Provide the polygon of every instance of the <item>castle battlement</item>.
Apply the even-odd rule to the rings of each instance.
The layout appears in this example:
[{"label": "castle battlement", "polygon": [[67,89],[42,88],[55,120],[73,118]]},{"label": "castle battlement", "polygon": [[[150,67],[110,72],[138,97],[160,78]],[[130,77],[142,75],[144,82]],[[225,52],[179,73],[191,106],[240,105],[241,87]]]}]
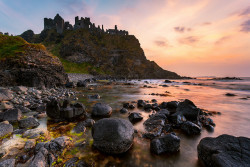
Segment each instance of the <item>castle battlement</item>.
[{"label": "castle battlement", "polygon": [[89,17],[84,17],[86,18],[81,17],[79,20],[79,16],[76,16],[75,19],[75,24],[73,27],[69,22],[65,22],[63,18],[58,14],[53,18],[55,19],[48,18],[44,18],[44,30],[52,29],[56,29],[58,33],[63,33],[64,30],[71,30],[82,29],[86,29],[92,32],[107,33],[107,34],[116,35],[129,35],[128,31],[122,30],[118,30],[117,25],[115,25],[115,29],[110,29],[104,30],[104,26],[102,25],[101,27],[100,25],[96,26],[95,23],[93,23],[91,22]]}]

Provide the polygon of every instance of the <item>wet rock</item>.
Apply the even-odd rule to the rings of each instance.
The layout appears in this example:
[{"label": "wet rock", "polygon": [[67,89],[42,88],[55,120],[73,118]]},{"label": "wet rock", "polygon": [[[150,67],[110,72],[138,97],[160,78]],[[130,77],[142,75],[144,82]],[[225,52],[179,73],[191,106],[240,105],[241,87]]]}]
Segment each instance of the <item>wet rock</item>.
[{"label": "wet rock", "polygon": [[13,126],[11,124],[10,125],[8,121],[3,121],[5,122],[1,122],[0,125],[0,139],[6,136],[11,134],[13,131]]},{"label": "wet rock", "polygon": [[0,101],[8,101],[13,99],[13,96],[11,91],[7,89],[0,89]]},{"label": "wet rock", "polygon": [[7,110],[3,112],[0,113],[0,121],[4,121],[6,120],[10,122],[15,122],[19,120],[20,120],[21,116],[22,116],[22,112],[18,109],[10,109],[8,110]]},{"label": "wet rock", "polygon": [[30,129],[24,132],[23,135],[24,138],[33,139],[37,139],[41,137],[41,136],[45,138],[49,138],[50,137],[49,133],[46,129],[42,128],[37,128],[35,129]]},{"label": "wet rock", "polygon": [[102,97],[98,94],[94,94],[96,95],[88,95],[88,99],[100,99]]},{"label": "wet rock", "polygon": [[129,109],[134,109],[136,107],[132,104],[130,104],[129,107]]},{"label": "wet rock", "polygon": [[214,127],[211,125],[206,125],[205,128],[206,128],[208,132],[213,132],[214,131]]},{"label": "wet rock", "polygon": [[144,110],[148,111],[148,110],[152,109],[152,105],[150,104],[146,104],[145,106],[144,104],[144,108],[143,106]]},{"label": "wet rock", "polygon": [[197,147],[199,160],[203,162],[207,167],[212,167],[216,166],[220,167],[237,166],[249,166],[250,162],[250,139],[245,137],[236,137],[228,135],[222,135],[215,138],[207,137],[202,139],[198,145]]},{"label": "wet rock", "polygon": [[123,108],[129,109],[129,103],[124,103],[123,106]]},{"label": "wet rock", "polygon": [[85,81],[78,81],[77,83],[77,87],[85,87],[85,89],[88,85],[89,84]]},{"label": "wet rock", "polygon": [[172,124],[166,124],[163,128],[162,130],[166,132],[172,132],[173,130],[172,126],[170,125]]},{"label": "wet rock", "polygon": [[173,82],[169,80],[165,80],[164,83],[171,83]]},{"label": "wet rock", "polygon": [[77,160],[78,162],[79,158],[75,157],[73,158],[72,158],[66,162],[65,161],[64,167],[75,167],[77,163]]},{"label": "wet rock", "polygon": [[195,106],[193,102],[187,99],[184,101],[179,103],[177,109],[176,108],[176,113],[175,113],[171,116],[178,116],[176,115],[186,116],[184,117],[188,120],[197,120],[198,115],[199,117],[200,110],[201,109],[199,109]]},{"label": "wet rock", "polygon": [[181,126],[181,128],[186,134],[191,135],[196,135],[201,133],[201,128],[197,125],[189,121],[186,121],[188,122],[184,122]]},{"label": "wet rock", "polygon": [[132,145],[133,143],[133,136],[134,132],[133,125],[128,121],[123,119],[117,118],[105,118],[100,120],[95,123],[92,129],[92,134],[94,141],[93,145],[98,149],[103,152],[110,154],[118,154],[126,152]]},{"label": "wet rock", "polygon": [[70,146],[72,144],[72,140],[69,138],[71,137],[63,136],[52,140],[44,145],[44,147],[48,149],[51,152],[49,153],[54,153],[52,154],[57,155],[58,152],[62,152],[65,148]]},{"label": "wet rock", "polygon": [[164,114],[157,114],[159,113],[155,114],[151,116],[144,122],[144,125],[147,131],[149,131],[149,132],[158,127],[158,126],[163,127],[167,118]]},{"label": "wet rock", "polygon": [[227,93],[224,95],[229,96],[238,96],[236,95],[231,93]]},{"label": "wet rock", "polygon": [[85,132],[86,130],[85,122],[84,121],[77,123],[78,124],[74,127],[74,131],[77,133]]},{"label": "wet rock", "polygon": [[56,119],[64,119],[69,120],[77,118],[82,115],[86,113],[86,109],[84,105],[80,103],[72,104],[71,104],[69,100],[64,100],[64,102],[62,106],[60,104],[58,100],[54,99],[52,99],[51,102],[47,103],[46,110],[47,115],[51,118]]},{"label": "wet rock", "polygon": [[76,87],[75,83],[73,82],[67,82],[65,85],[66,88],[72,88]]},{"label": "wet rock", "polygon": [[150,148],[153,153],[157,154],[168,153],[175,152],[179,151],[180,143],[180,138],[173,133],[171,133],[162,137],[152,140],[150,144]]},{"label": "wet rock", "polygon": [[130,121],[130,122],[135,123],[141,121],[143,118],[140,113],[132,112],[134,113],[131,113],[128,117]]},{"label": "wet rock", "polygon": [[170,112],[166,109],[160,109],[162,110],[158,111],[158,114],[162,114],[166,116],[167,118],[170,114]]},{"label": "wet rock", "polygon": [[89,164],[86,162],[82,160],[81,160],[77,163],[76,167],[93,167],[96,165],[92,164]]},{"label": "wet rock", "polygon": [[152,99],[151,102],[156,103],[158,101],[156,99]]},{"label": "wet rock", "polygon": [[129,112],[128,111],[126,108],[122,108],[120,111],[120,113],[124,114]]},{"label": "wet rock", "polygon": [[0,163],[0,167],[14,167],[15,165],[15,159],[9,159],[5,160],[1,162]]},{"label": "wet rock", "polygon": [[19,126],[19,128],[23,129],[34,128],[39,126],[40,124],[37,119],[35,119],[34,117],[30,117],[25,119],[19,120],[18,124]]},{"label": "wet rock", "polygon": [[111,116],[112,112],[112,108],[108,105],[103,103],[96,103],[93,108],[92,111],[92,116],[99,117],[107,117]]},{"label": "wet rock", "polygon": [[144,107],[146,104],[147,103],[143,100],[139,100],[137,101],[137,105],[140,109],[140,107]]}]

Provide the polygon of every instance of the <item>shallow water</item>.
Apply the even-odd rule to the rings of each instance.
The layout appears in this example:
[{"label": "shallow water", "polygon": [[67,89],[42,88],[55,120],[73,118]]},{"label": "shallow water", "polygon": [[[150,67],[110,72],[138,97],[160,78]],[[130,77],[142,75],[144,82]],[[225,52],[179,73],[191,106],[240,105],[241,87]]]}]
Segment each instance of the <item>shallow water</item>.
[{"label": "shallow water", "polygon": [[[189,99],[195,103],[197,107],[211,111],[221,112],[221,115],[211,116],[216,125],[214,132],[208,132],[203,128],[201,135],[189,137],[177,131],[175,131],[181,139],[181,143],[180,152],[173,154],[167,154],[158,156],[150,153],[149,145],[150,141],[135,135],[134,144],[132,148],[127,153],[117,156],[105,155],[91,147],[93,141],[91,135],[91,129],[87,128],[86,133],[78,135],[72,133],[71,129],[77,123],[64,123],[63,129],[57,124],[53,124],[45,119],[41,119],[41,127],[47,127],[49,131],[51,131],[52,136],[55,137],[63,135],[67,135],[72,137],[75,143],[82,143],[81,147],[74,147],[66,153],[65,159],[75,156],[83,159],[89,162],[94,162],[96,166],[131,166],[156,167],[179,166],[202,166],[198,163],[197,152],[197,146],[200,140],[205,137],[216,137],[222,134],[228,134],[236,136],[241,136],[250,137],[250,128],[249,124],[250,120],[250,97],[250,82],[249,77],[242,81],[216,81],[203,79],[191,80],[178,80],[174,83],[167,83],[168,87],[158,86],[163,84],[164,80],[147,80],[152,88],[144,88],[143,85],[145,85],[144,80],[140,81],[130,81],[136,85],[108,85],[97,87],[93,84],[94,90],[88,90],[83,88],[77,90],[83,92],[78,95],[79,101],[86,105],[89,113],[93,105],[97,102],[104,102],[110,105],[113,109],[112,117],[118,117],[128,119],[128,114],[120,114],[119,111],[122,107],[122,103],[127,102],[136,101],[140,99],[149,100],[156,99],[159,104],[164,101],[168,101]],[[144,120],[134,125],[134,128],[140,132],[144,131],[143,123],[148,117],[149,113],[136,108],[132,112],[140,112],[144,116]],[[100,95],[102,99],[96,100],[88,100],[87,95],[97,93]],[[170,92],[167,96],[159,96],[147,95],[153,93],[166,94],[166,91]],[[202,85],[197,85],[183,84],[184,81],[198,84],[202,82]],[[232,93],[238,96],[225,96],[226,93]]]}]

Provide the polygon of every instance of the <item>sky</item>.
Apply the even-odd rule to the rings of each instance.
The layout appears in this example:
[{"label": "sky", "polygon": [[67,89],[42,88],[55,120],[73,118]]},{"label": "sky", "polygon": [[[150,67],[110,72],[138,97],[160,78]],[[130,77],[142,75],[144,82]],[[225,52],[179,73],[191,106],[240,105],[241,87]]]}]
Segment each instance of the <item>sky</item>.
[{"label": "sky", "polygon": [[18,35],[26,30],[31,29],[36,33],[40,33],[43,28],[43,17],[53,18],[58,13],[67,21],[74,25],[74,16],[86,17],[90,17],[92,22],[96,23],[96,25],[103,24],[105,29],[112,28],[117,24],[119,29],[123,29],[127,30],[138,38],[147,58],[155,62],[165,69],[176,72],[183,76],[190,76],[194,77],[199,76],[234,76],[243,77],[250,76],[250,0],[0,0],[0,31]]}]

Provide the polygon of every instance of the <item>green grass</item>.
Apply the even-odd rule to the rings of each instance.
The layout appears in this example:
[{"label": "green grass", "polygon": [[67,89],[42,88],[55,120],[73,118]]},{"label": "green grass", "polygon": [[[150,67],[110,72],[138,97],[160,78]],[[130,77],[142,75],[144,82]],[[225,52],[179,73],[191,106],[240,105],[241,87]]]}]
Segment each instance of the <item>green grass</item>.
[{"label": "green grass", "polygon": [[40,49],[44,50],[46,49],[43,45],[39,44],[31,44],[27,42],[23,39],[21,37],[13,36],[0,35],[0,60],[6,59],[7,58],[16,57],[24,55],[24,54],[28,48]]}]

